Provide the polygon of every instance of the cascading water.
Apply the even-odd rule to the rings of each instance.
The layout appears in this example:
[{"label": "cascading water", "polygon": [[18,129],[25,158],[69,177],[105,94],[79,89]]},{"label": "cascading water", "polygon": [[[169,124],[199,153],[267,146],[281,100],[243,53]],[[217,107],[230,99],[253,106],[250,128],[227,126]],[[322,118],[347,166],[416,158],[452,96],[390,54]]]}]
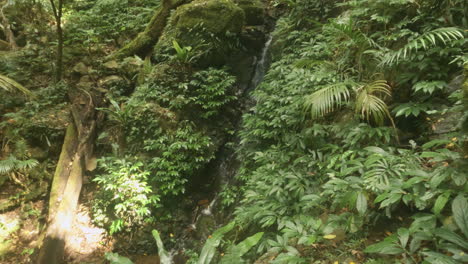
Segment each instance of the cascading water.
[{"label": "cascading water", "polygon": [[265,45],[262,50],[261,56],[256,65],[253,77],[249,86],[246,92],[250,92],[249,91],[254,89],[262,82],[264,77],[270,61],[269,58],[269,51],[273,38],[272,34],[269,34],[266,42]]},{"label": "cascading water", "polygon": [[[237,135],[235,135],[232,141],[234,147],[227,147],[226,144],[222,147],[217,156],[218,158],[215,166],[214,173],[216,181],[215,184],[215,188],[216,194],[209,204],[203,209],[198,212],[192,224],[192,228],[196,228],[200,217],[208,216],[209,217],[214,217],[216,208],[220,199],[219,198],[219,193],[224,186],[228,185],[237,173],[240,163],[236,156],[235,150],[239,144],[239,139]],[[243,93],[242,103],[243,107],[239,116],[242,116],[252,105],[254,103],[249,93],[252,91],[262,82],[270,63],[269,52],[273,37],[270,32],[260,54],[254,61],[255,65],[251,80],[245,87],[246,87]],[[238,123],[236,127],[240,127],[241,120],[239,117]]]},{"label": "cascading water", "polygon": [[[186,246],[191,247],[186,243],[191,239],[201,237],[207,237],[215,226],[225,223],[230,217],[229,213],[225,214],[225,212],[218,210],[221,198],[219,195],[224,187],[231,184],[237,173],[240,166],[240,162],[235,151],[240,146],[240,139],[236,133],[232,138],[227,140],[219,150],[216,156],[216,160],[212,162],[207,173],[206,177],[213,179],[211,195],[206,193],[203,195],[211,196],[210,202],[197,206],[192,213],[191,222],[186,230],[177,240],[179,251],[183,251]],[[242,120],[242,115],[248,111],[255,103],[250,94],[263,80],[270,62],[269,54],[269,50],[272,43],[272,35],[268,33],[264,46],[258,56],[253,59],[252,72],[249,79],[240,84],[240,89],[239,93],[241,106],[238,108],[239,113],[236,118],[235,122],[236,132],[240,128]],[[210,229],[205,228],[206,222],[211,223]],[[172,250],[172,254],[176,255],[176,250]]]}]

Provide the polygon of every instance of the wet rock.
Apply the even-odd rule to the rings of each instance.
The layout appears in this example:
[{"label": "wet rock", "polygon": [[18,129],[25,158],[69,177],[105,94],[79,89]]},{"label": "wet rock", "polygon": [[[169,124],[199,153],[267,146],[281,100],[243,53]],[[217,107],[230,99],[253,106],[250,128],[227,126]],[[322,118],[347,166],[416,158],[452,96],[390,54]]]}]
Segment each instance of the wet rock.
[{"label": "wet rock", "polygon": [[252,26],[263,25],[265,22],[265,8],[263,3],[259,0],[237,0],[236,3],[244,12],[246,21],[245,24],[248,26]]},{"label": "wet rock", "polygon": [[437,135],[446,134],[451,132],[455,132],[459,127],[460,121],[463,115],[463,113],[459,112],[450,112],[445,114],[438,116],[432,124],[431,126],[432,128],[432,132]]},{"label": "wet rock", "polygon": [[213,216],[211,215],[207,215],[201,214],[196,224],[196,230],[195,228],[196,234],[196,238],[199,239],[207,239],[209,235],[213,234],[212,233],[216,228],[216,222]]}]

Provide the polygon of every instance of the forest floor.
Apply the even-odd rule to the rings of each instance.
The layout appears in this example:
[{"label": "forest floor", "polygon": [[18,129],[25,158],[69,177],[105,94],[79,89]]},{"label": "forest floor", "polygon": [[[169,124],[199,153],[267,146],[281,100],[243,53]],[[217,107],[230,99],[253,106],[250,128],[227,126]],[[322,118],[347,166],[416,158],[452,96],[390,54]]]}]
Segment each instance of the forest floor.
[{"label": "forest floor", "polygon": [[[25,204],[13,210],[6,212],[0,213],[0,263],[4,264],[33,263],[36,257],[35,251],[41,238],[40,235],[45,222],[44,215],[47,215],[44,200],[40,200]],[[101,263],[104,259],[104,253],[112,250],[113,241],[109,237],[104,229],[96,226],[92,223],[91,216],[91,206],[87,198],[92,192],[82,193],[78,210],[76,214],[71,232],[67,238],[66,247],[67,256],[66,263]],[[0,196],[0,201],[12,196],[18,190],[10,186],[10,188],[4,189]]]}]

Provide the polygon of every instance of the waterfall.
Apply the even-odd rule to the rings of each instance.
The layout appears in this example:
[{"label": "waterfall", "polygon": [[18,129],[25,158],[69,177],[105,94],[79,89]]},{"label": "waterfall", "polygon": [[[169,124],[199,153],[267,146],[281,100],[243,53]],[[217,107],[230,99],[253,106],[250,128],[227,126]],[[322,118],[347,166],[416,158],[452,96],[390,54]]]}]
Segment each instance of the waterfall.
[{"label": "waterfall", "polygon": [[[216,158],[209,167],[206,177],[213,179],[212,188],[212,194],[206,194],[207,199],[211,195],[210,203],[197,206],[192,213],[191,222],[188,226],[187,230],[178,240],[179,248],[184,249],[188,240],[195,234],[202,237],[206,237],[209,233],[205,234],[206,228],[204,222],[208,221],[207,219],[215,225],[223,224],[230,219],[232,211],[219,210],[221,201],[220,193],[224,187],[234,183],[233,181],[241,165],[236,152],[240,144],[240,139],[237,133],[230,138],[226,140],[216,154]],[[235,122],[236,131],[240,131],[242,120],[242,115],[248,111],[255,103],[250,94],[263,80],[270,63],[269,50],[272,43],[272,36],[270,32],[267,36],[263,47],[256,57],[252,59],[251,70],[250,78],[245,79],[240,85],[239,96],[240,103],[237,116]]]},{"label": "waterfall", "polygon": [[252,90],[254,89],[262,82],[269,64],[269,49],[271,45],[273,37],[272,34],[269,34],[261,53],[260,59],[256,64],[256,65],[253,77],[249,86],[248,90]]},{"label": "waterfall", "polygon": [[[199,212],[191,227],[195,227],[199,217],[203,215],[212,217],[216,212],[216,208],[219,204],[220,200],[219,194],[224,186],[229,185],[231,181],[235,176],[240,166],[240,163],[236,155],[235,150],[239,145],[240,140],[236,134],[231,141],[234,147],[229,148],[226,143],[220,150],[217,155],[217,160],[214,167],[214,172],[216,180],[215,186],[216,190],[215,189],[216,194],[208,206]],[[239,130],[241,123],[241,117],[254,103],[249,94],[249,92],[253,90],[262,82],[268,68],[270,62],[269,55],[269,51],[273,37],[271,33],[267,35],[267,39],[259,55],[254,61],[255,65],[251,80],[246,86],[243,97],[241,98],[243,107],[241,107],[241,112],[237,121],[236,130]]]}]

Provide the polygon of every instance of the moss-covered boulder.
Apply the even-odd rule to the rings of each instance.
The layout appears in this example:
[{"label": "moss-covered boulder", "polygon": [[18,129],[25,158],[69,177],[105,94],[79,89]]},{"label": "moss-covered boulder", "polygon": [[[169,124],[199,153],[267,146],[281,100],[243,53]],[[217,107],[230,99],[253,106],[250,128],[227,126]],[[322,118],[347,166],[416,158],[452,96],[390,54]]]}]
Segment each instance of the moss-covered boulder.
[{"label": "moss-covered boulder", "polygon": [[180,32],[186,31],[187,32],[200,25],[207,31],[214,34],[223,34],[227,32],[236,33],[240,32],[244,23],[244,16],[243,11],[230,0],[197,0],[185,5],[179,7],[176,11],[171,22],[176,28]]},{"label": "moss-covered boulder", "polygon": [[176,54],[173,45],[173,39],[182,47],[191,47],[191,54],[187,57],[192,57],[206,66],[210,66],[224,63],[233,48],[234,39],[240,34],[245,23],[245,18],[244,11],[231,0],[195,0],[194,2],[178,7],[171,17],[169,23],[154,50],[156,60],[161,61],[167,59],[167,57]]},{"label": "moss-covered boulder", "polygon": [[244,11],[246,21],[245,24],[249,26],[254,26],[263,25],[265,22],[265,7],[263,3],[259,0],[236,0],[236,4]]}]

